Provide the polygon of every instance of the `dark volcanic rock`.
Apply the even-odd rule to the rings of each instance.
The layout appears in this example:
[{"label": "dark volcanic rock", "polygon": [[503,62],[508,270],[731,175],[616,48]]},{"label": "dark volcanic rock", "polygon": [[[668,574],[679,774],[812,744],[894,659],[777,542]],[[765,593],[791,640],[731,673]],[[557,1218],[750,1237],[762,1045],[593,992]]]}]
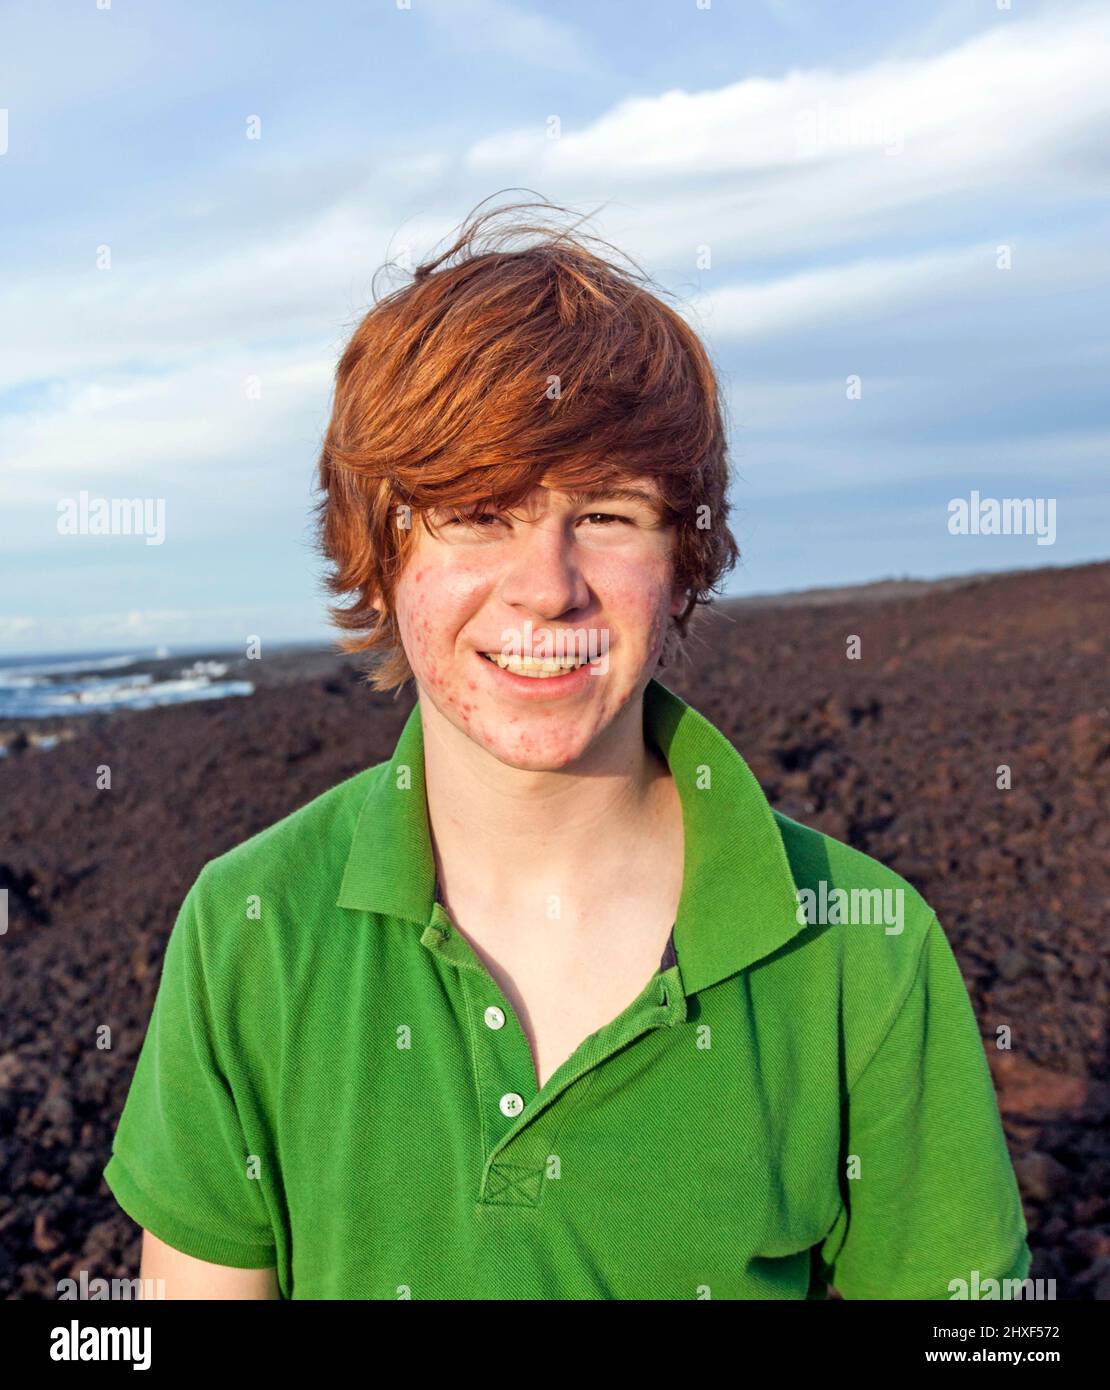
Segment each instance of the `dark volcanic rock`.
[{"label": "dark volcanic rock", "polygon": [[[1110,1081],[1107,1052],[1110,976],[1105,937],[1110,890],[1110,717],[1105,703],[1110,564],[935,584],[724,605],[695,633],[685,665],[660,671],[662,681],[696,706],[734,741],[779,809],[881,858],[913,883],[935,907],[965,974],[985,1043],[1030,1222],[1036,1275],[1056,1278],[1059,1298],[1110,1298],[1107,1196],[1110,1188]],[[11,910],[0,979],[0,1297],[56,1297],[57,1280],[86,1267],[90,1277],[134,1277],[139,1235],[99,1179],[153,1004],[165,943],[183,895],[204,863],[353,773],[390,755],[413,698],[373,694],[348,661],[327,652],[307,652],[231,672],[259,681],[253,697],[88,718],[52,751],[41,750],[9,725],[0,781],[5,820],[0,876]],[[862,659],[847,660],[845,642],[852,633],[862,637]],[[112,790],[96,787],[100,765],[111,767]]]}]

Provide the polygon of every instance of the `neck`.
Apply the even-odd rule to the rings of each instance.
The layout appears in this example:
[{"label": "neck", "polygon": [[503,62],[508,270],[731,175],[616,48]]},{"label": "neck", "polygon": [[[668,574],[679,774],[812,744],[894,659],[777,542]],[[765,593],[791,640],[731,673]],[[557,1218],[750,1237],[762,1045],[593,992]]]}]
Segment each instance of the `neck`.
[{"label": "neck", "polygon": [[573,901],[613,895],[614,867],[635,861],[634,848],[650,840],[652,829],[665,814],[665,788],[670,776],[664,757],[644,741],[642,697],[628,705],[577,763],[556,771],[521,770],[500,762],[445,720],[428,701],[421,700],[428,812],[437,870],[446,902],[454,895],[532,911],[547,894]]}]

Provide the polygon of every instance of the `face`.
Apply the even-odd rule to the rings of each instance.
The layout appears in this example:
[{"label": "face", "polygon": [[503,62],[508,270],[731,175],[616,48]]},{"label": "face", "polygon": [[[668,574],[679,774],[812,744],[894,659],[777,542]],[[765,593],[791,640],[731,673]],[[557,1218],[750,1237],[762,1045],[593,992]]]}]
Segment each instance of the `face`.
[{"label": "face", "polygon": [[509,514],[475,506],[461,522],[446,511],[430,513],[440,530],[435,537],[415,518],[413,545],[395,593],[396,620],[417,684],[424,718],[436,717],[507,765],[530,770],[555,770],[576,762],[621,717],[640,719],[639,698],[656,668],[671,617],[683,611],[686,596],[673,584],[674,527],[663,526],[652,482],[640,480],[624,485],[642,495],[609,491],[578,498],[541,486]]}]

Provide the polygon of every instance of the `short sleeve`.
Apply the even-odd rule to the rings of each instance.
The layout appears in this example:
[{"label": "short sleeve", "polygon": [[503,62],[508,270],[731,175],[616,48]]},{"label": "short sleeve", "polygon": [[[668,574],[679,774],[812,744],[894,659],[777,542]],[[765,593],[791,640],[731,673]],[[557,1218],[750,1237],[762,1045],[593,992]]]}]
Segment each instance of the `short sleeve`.
[{"label": "short sleeve", "polygon": [[816,1254],[819,1276],[847,1299],[948,1299],[959,1296],[959,1279],[967,1289],[988,1280],[1025,1279],[1031,1262],[1026,1223],[982,1040],[960,968],[935,916],[927,930],[910,988],[879,1046],[848,1089],[844,1209]]},{"label": "short sleeve", "polygon": [[198,917],[198,879],[183,903],[168,942],[156,1000],[103,1178],[125,1212],[169,1246],[198,1259],[239,1268],[267,1268],[276,1266],[275,1242],[260,1179],[250,1176],[250,1158],[231,1086],[219,1059],[213,1027],[212,1001],[205,973]]}]

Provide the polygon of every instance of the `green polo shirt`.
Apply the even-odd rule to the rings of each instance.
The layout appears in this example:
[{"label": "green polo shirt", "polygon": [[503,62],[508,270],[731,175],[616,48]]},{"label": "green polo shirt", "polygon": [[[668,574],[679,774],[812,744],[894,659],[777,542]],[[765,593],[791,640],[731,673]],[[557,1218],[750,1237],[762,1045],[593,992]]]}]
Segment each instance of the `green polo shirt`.
[{"label": "green polo shirt", "polygon": [[396,1299],[796,1299],[825,1297],[830,1283],[847,1298],[951,1298],[950,1282],[1025,1277],[1029,1263],[1027,1231],[979,1030],[956,961],[934,913],[906,882],[873,859],[772,810],[749,768],[721,731],[655,679],[644,693],[644,734],[666,757],[683,804],[685,873],[669,956],[625,1011],[591,1034],[539,1090],[528,1043],[512,1006],[438,901],[425,800],[422,724],[415,706],[390,761],[365,770],[205,866],[186,897],[167,947],[158,996],[104,1177],[122,1208],[165,1242],[199,1259],[245,1268],[276,1266],[282,1297]]}]

